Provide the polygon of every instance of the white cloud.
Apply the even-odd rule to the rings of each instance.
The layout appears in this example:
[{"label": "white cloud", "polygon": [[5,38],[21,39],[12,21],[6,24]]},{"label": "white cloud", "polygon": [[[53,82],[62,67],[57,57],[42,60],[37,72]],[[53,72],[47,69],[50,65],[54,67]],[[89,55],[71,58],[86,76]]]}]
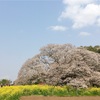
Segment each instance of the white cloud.
[{"label": "white cloud", "polygon": [[[88,3],[91,3],[94,2],[94,0],[63,0],[63,3],[68,5],[79,5],[79,4],[82,4],[83,5],[83,4],[88,4]],[[95,0],[96,1],[96,0]]]},{"label": "white cloud", "polygon": [[100,17],[97,21],[98,26],[100,26]]},{"label": "white cloud", "polygon": [[49,29],[56,31],[66,31],[67,29],[67,27],[63,26],[50,26]]},{"label": "white cloud", "polygon": [[82,36],[90,36],[91,34],[87,32],[80,32],[79,35]]},{"label": "white cloud", "polygon": [[100,25],[100,5],[95,2],[98,0],[63,0],[63,2],[66,6],[65,10],[63,11],[62,12],[58,19],[60,20],[67,19],[68,19],[68,18],[72,20],[73,24],[73,26],[71,27],[76,28],[80,28],[91,25]]}]

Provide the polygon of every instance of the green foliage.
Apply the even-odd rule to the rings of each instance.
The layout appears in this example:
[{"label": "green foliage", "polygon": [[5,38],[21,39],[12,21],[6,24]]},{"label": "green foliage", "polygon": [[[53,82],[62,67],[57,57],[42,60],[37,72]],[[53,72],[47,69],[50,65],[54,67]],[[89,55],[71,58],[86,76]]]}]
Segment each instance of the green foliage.
[{"label": "green foliage", "polygon": [[98,45],[94,46],[83,46],[85,47],[81,46],[81,47],[85,48],[90,51],[97,52],[95,53],[100,53],[100,46]]},{"label": "green foliage", "polygon": [[10,85],[12,81],[7,79],[4,79],[0,80],[0,85]]}]

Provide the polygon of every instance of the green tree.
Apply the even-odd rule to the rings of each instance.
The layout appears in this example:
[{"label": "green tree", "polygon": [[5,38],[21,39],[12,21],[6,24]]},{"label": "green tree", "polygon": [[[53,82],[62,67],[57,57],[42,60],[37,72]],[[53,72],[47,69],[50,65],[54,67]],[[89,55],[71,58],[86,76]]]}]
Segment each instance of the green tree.
[{"label": "green tree", "polygon": [[1,79],[0,81],[0,85],[9,85],[13,82],[11,80],[5,79]]},{"label": "green tree", "polygon": [[[83,48],[86,48],[87,50],[92,51],[97,53],[100,53],[100,46],[99,45],[97,45],[93,47],[93,46],[84,46]],[[82,47],[82,46],[81,47]]]}]

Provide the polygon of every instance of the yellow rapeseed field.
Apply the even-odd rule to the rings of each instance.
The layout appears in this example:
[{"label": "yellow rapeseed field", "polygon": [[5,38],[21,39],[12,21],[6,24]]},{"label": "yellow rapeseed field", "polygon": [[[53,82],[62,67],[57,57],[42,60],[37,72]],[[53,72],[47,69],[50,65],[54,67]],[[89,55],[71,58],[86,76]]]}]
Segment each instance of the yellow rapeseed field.
[{"label": "yellow rapeseed field", "polygon": [[96,88],[80,89],[76,89],[69,86],[65,86],[59,87],[61,86],[56,86],[40,85],[26,85],[22,86],[7,86],[0,88],[0,100],[19,100],[21,96],[37,95],[40,95],[49,96],[47,95],[51,96],[55,96],[53,95],[58,96],[85,96],[83,95],[88,96],[100,96],[100,88]]}]

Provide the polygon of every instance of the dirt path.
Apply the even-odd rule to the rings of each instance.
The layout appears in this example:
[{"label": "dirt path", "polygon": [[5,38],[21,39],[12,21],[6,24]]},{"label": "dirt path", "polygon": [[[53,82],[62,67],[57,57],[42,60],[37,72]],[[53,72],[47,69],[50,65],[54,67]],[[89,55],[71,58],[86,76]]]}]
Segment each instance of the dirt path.
[{"label": "dirt path", "polygon": [[23,98],[22,96],[20,100],[100,100],[100,96],[90,97],[51,97],[37,96],[24,96]]}]

